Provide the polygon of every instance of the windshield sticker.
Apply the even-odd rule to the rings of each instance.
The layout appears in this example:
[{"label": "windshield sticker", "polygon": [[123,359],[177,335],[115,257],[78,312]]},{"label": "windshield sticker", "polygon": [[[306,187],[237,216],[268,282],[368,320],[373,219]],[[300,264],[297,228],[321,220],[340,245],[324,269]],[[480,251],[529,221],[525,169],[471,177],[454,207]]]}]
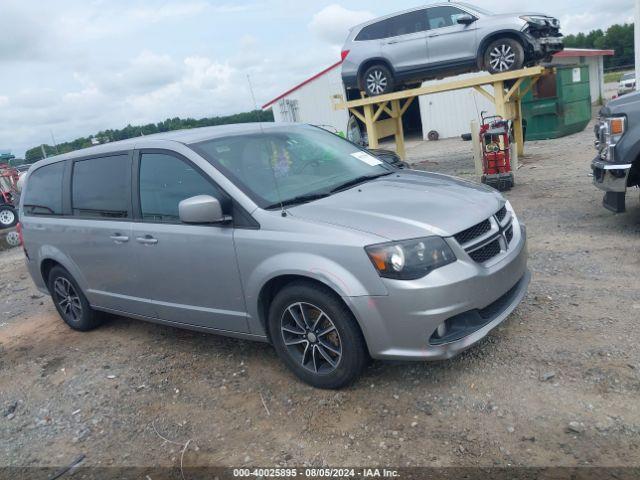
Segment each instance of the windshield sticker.
[{"label": "windshield sticker", "polygon": [[361,161],[371,166],[376,166],[382,164],[380,160],[373,156],[365,152],[361,151],[353,153],[350,155]]}]

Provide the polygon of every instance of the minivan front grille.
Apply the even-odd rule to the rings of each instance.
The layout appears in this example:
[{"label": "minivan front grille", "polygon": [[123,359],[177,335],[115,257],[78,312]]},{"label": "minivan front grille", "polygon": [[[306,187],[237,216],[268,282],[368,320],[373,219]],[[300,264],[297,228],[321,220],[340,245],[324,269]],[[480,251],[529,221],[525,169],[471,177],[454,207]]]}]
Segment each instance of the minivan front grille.
[{"label": "minivan front grille", "polygon": [[507,208],[504,206],[491,217],[465,230],[454,235],[455,240],[463,247],[471,259],[480,264],[485,263],[508,249],[514,235],[512,219],[509,215]]},{"label": "minivan front grille", "polygon": [[499,239],[496,239],[484,246],[480,248],[469,253],[469,255],[475,262],[479,263],[483,263],[489,260],[499,254],[501,250]]},{"label": "minivan front grille", "polygon": [[482,222],[471,227],[455,235],[454,238],[461,244],[465,244],[477,238],[491,230],[491,224],[488,218]]}]

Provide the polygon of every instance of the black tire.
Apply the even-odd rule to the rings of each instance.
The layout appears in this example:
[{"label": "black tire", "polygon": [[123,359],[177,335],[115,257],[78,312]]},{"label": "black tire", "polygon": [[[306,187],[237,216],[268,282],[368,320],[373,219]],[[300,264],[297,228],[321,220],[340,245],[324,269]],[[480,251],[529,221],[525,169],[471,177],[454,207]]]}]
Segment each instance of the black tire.
[{"label": "black tire", "polygon": [[[308,282],[301,281],[289,284],[276,295],[269,309],[269,331],[272,342],[278,355],[288,368],[301,380],[317,388],[336,389],[344,387],[355,381],[368,363],[369,357],[363,336],[351,312],[334,292],[327,288]],[[302,308],[304,313],[304,319],[300,314]],[[328,362],[326,354],[333,363]],[[321,316],[319,312],[324,313],[325,317]]]},{"label": "black tire", "polygon": [[371,97],[390,93],[394,91],[395,81],[389,68],[382,64],[375,64],[366,69],[362,77],[362,85],[367,96]]},{"label": "black tire", "polygon": [[85,296],[75,280],[67,270],[60,266],[54,266],[49,273],[48,286],[53,302],[60,316],[72,329],[80,331],[89,331],[99,326],[103,323],[104,317],[101,313],[93,310]]},{"label": "black tire", "polygon": [[0,228],[9,228],[15,226],[18,222],[18,214],[16,210],[13,206],[4,204],[0,206]]},{"label": "black tire", "polygon": [[525,58],[523,46],[515,39],[505,37],[495,40],[489,44],[484,53],[483,62],[485,67],[489,73],[493,74],[506,72],[516,70],[523,68]]}]

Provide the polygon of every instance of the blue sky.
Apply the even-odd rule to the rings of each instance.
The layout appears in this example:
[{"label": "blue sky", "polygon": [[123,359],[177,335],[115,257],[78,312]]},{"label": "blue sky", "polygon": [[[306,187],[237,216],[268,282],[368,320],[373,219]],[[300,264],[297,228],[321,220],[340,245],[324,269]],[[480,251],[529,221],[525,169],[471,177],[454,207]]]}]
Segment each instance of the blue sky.
[{"label": "blue sky", "polygon": [[[169,117],[198,117],[220,115],[253,109],[246,76],[251,75],[258,105],[264,103],[288,88],[339,59],[340,46],[349,26],[372,17],[415,6],[421,2],[402,0],[334,1],[250,0],[245,1],[183,0],[86,1],[74,0],[39,1],[23,0],[0,0],[0,9],[3,26],[0,39],[0,149],[9,149],[21,156],[25,149],[43,143],[51,143],[51,132],[59,142],[91,134],[103,129],[159,121]],[[497,12],[538,11],[560,17],[565,34],[605,27],[613,23],[631,21],[633,0],[608,1],[602,0],[539,0],[534,2],[511,0],[477,0],[475,4]]]}]

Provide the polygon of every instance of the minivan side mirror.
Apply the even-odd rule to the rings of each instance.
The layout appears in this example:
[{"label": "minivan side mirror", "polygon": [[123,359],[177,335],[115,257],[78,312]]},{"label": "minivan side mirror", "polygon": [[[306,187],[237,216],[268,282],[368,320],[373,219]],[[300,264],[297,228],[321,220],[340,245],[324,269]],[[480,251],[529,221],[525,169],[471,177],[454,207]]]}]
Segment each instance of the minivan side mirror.
[{"label": "minivan side mirror", "polygon": [[193,224],[203,224],[222,223],[230,220],[230,217],[224,215],[219,200],[209,195],[199,195],[180,201],[178,207],[180,220],[184,223]]},{"label": "minivan side mirror", "polygon": [[476,18],[471,15],[467,14],[463,14],[457,17],[457,23],[461,24],[468,25],[476,21]]}]

